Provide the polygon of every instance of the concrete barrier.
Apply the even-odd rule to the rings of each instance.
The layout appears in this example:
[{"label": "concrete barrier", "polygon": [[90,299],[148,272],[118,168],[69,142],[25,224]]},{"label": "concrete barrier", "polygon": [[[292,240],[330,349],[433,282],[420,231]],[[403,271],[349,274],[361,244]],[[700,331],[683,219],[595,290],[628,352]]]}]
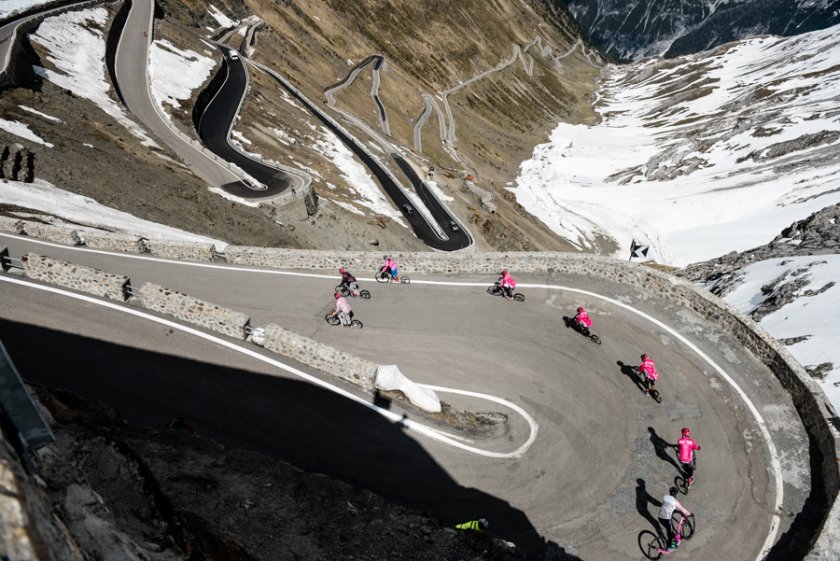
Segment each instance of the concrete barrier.
[{"label": "concrete barrier", "polygon": [[140,288],[140,304],[147,309],[170,315],[182,321],[196,325],[243,341],[247,335],[246,330],[250,323],[250,318],[245,314],[222,307],[152,283],[146,282]]},{"label": "concrete barrier", "polygon": [[25,222],[23,230],[26,235],[31,237],[69,245],[79,245],[80,241],[79,235],[76,230],[64,227],[34,222]]},{"label": "concrete barrier", "polygon": [[21,260],[24,268],[24,275],[29,278],[121,302],[126,300],[126,291],[130,279],[126,276],[113,274],[95,269],[66,262],[28,252]]}]

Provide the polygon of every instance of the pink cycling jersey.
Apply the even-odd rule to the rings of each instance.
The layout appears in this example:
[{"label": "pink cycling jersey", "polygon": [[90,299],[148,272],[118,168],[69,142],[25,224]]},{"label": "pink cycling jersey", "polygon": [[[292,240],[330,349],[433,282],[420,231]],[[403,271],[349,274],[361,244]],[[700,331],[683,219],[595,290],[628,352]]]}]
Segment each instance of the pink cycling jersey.
[{"label": "pink cycling jersey", "polygon": [[655,381],[658,380],[658,372],[655,364],[653,360],[647,357],[642,363],[639,368],[645,375],[646,377]]},{"label": "pink cycling jersey", "polygon": [[693,462],[694,450],[700,450],[699,446],[691,437],[681,437],[678,441],[678,446],[679,452],[678,454],[680,462],[687,464]]},{"label": "pink cycling jersey", "polygon": [[588,328],[592,326],[592,322],[586,311],[580,311],[575,318],[575,321],[579,324],[581,324]]},{"label": "pink cycling jersey", "polygon": [[336,300],[335,310],[337,314],[339,312],[350,313],[351,309],[349,304],[344,297],[341,297]]},{"label": "pink cycling jersey", "polygon": [[516,283],[512,276],[508,273],[507,273],[505,274],[504,274],[501,281],[501,285],[504,286],[506,285],[512,287],[510,288],[514,288],[516,287]]}]

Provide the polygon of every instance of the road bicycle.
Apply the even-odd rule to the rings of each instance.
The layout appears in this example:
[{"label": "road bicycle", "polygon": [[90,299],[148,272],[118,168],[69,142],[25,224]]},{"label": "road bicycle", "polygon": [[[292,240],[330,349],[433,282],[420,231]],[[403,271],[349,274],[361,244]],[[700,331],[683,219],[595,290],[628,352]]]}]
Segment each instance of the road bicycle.
[{"label": "road bicycle", "polygon": [[343,297],[351,296],[355,298],[370,299],[371,295],[369,291],[365,289],[359,290],[352,290],[346,285],[338,285],[335,290],[340,293]]},{"label": "road bicycle", "polygon": [[[382,283],[393,282],[397,282],[397,281],[393,279],[387,269],[386,270],[383,266],[375,276],[375,281]],[[408,284],[411,282],[409,277],[401,274],[398,283],[403,284]]]},{"label": "road bicycle", "polygon": [[[341,320],[337,315],[327,314],[325,317],[326,322],[332,326],[336,326],[341,324]],[[361,329],[363,326],[362,322],[356,319],[351,319],[351,322],[347,327]],[[351,313],[351,318],[352,318],[352,311]]]},{"label": "road bicycle", "polygon": [[648,530],[641,532],[638,539],[639,546],[645,557],[652,560],[656,560],[677,550],[682,540],[688,540],[693,536],[695,529],[695,519],[693,514],[688,517],[684,517],[679,511],[675,511],[672,516],[671,523],[674,530],[674,539],[675,547],[671,548],[664,538],[653,532]]},{"label": "road bicycle", "polygon": [[571,328],[580,333],[591,341],[599,345],[601,345],[602,342],[599,336],[594,334],[586,327],[576,322],[573,318],[564,315],[563,319],[567,327]]},{"label": "road bicycle", "polygon": [[[487,292],[492,295],[504,296],[504,292],[500,285],[500,284],[497,280],[492,286],[488,287]],[[522,302],[525,300],[525,296],[521,292],[517,292],[513,294],[513,299],[518,302]]]},{"label": "road bicycle", "polygon": [[[657,403],[661,403],[662,399],[660,392],[654,387],[649,389],[649,391],[646,387],[641,391],[648,395]],[[641,378],[643,382],[647,379],[644,371],[637,367],[637,373]]]}]

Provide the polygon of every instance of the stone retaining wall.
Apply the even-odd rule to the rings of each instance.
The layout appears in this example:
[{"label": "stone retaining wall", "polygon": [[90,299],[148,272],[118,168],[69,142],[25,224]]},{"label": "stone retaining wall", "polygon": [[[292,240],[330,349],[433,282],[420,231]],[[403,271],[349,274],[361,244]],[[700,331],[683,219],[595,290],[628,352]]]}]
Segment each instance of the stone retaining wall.
[{"label": "stone retaining wall", "polygon": [[214,254],[214,245],[210,243],[167,241],[155,239],[149,239],[145,241],[151,254],[155,256],[167,258],[200,261],[212,261]]},{"label": "stone retaining wall", "polygon": [[372,392],[374,388],[374,379],[378,364],[359,358],[308,338],[274,324],[269,324],[264,328],[265,336],[264,347],[268,350],[295,360],[299,362],[362,387],[365,391]]},{"label": "stone retaining wall", "polygon": [[237,339],[244,340],[246,336],[246,329],[250,324],[250,318],[245,314],[222,307],[152,283],[146,282],[140,288],[140,302],[142,306],[148,309],[173,316],[178,319]]},{"label": "stone retaining wall", "polygon": [[26,222],[23,229],[25,234],[31,237],[68,245],[78,245],[80,241],[78,231],[59,226],[34,222]]},{"label": "stone retaining wall", "polygon": [[82,245],[92,248],[125,253],[140,253],[142,250],[139,236],[131,236],[113,233],[86,232],[78,232]]},{"label": "stone retaining wall", "polygon": [[122,275],[118,275],[42,256],[33,253],[29,253],[21,258],[24,269],[24,275],[32,279],[57,285],[94,295],[122,302],[126,301],[126,289],[129,283],[129,277]]}]

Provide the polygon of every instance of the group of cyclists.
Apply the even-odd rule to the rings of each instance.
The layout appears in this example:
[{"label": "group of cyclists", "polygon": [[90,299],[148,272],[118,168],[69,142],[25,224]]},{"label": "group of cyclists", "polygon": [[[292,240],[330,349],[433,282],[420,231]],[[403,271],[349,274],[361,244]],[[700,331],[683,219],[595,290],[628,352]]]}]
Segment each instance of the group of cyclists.
[{"label": "group of cyclists", "polygon": [[[678,500],[679,489],[672,486],[663,498],[658,518],[665,532],[669,550],[678,548],[679,540],[672,526],[673,513],[677,511],[688,517],[692,515]],[[675,446],[685,479],[687,489],[693,484],[696,461],[695,452],[700,450],[700,446],[691,437],[691,433],[689,427],[683,427],[680,439]],[[342,325],[349,326],[352,319],[352,312],[349,304],[342,294],[342,289],[355,296],[359,293],[357,280],[346,268],[342,267],[338,270],[341,275],[341,283],[335,293],[335,310],[331,315],[340,317]],[[637,371],[641,376],[645,395],[650,396],[660,375],[653,359],[648,354],[643,353]],[[579,331],[589,338],[593,321],[583,306],[578,306],[573,320]],[[516,282],[507,269],[503,269],[497,282],[505,299],[512,300]],[[379,274],[387,274],[391,282],[399,282],[398,266],[396,260],[386,255]],[[488,523],[482,520],[469,522],[470,529],[479,529],[483,531]],[[484,523],[479,527],[479,521]]]},{"label": "group of cyclists", "polygon": [[[344,266],[339,269],[341,280],[339,285],[334,292],[335,306],[334,311],[328,315],[334,317],[338,317],[342,326],[349,327],[353,318],[353,314],[351,306],[343,294],[345,292],[354,297],[358,297],[360,293],[357,280]],[[386,274],[390,282],[400,282],[399,271],[397,261],[386,254],[384,257],[384,265],[380,270],[380,274]]]},{"label": "group of cyclists", "polygon": [[[672,551],[678,547],[680,542],[679,534],[675,533],[672,523],[673,513],[677,511],[688,517],[693,515],[678,500],[679,489],[672,486],[663,498],[658,517],[660,524],[664,529],[667,546],[667,550]],[[700,446],[692,439],[689,427],[682,427],[681,436],[675,446],[685,479],[686,491],[693,484],[696,465],[695,451],[700,451]],[[645,396],[650,396],[655,389],[655,384],[659,377],[656,365],[652,358],[644,352],[640,357],[642,362],[637,368],[637,372],[641,375],[644,389]],[[579,306],[574,321],[581,333],[588,337],[592,321],[584,307]]]}]

